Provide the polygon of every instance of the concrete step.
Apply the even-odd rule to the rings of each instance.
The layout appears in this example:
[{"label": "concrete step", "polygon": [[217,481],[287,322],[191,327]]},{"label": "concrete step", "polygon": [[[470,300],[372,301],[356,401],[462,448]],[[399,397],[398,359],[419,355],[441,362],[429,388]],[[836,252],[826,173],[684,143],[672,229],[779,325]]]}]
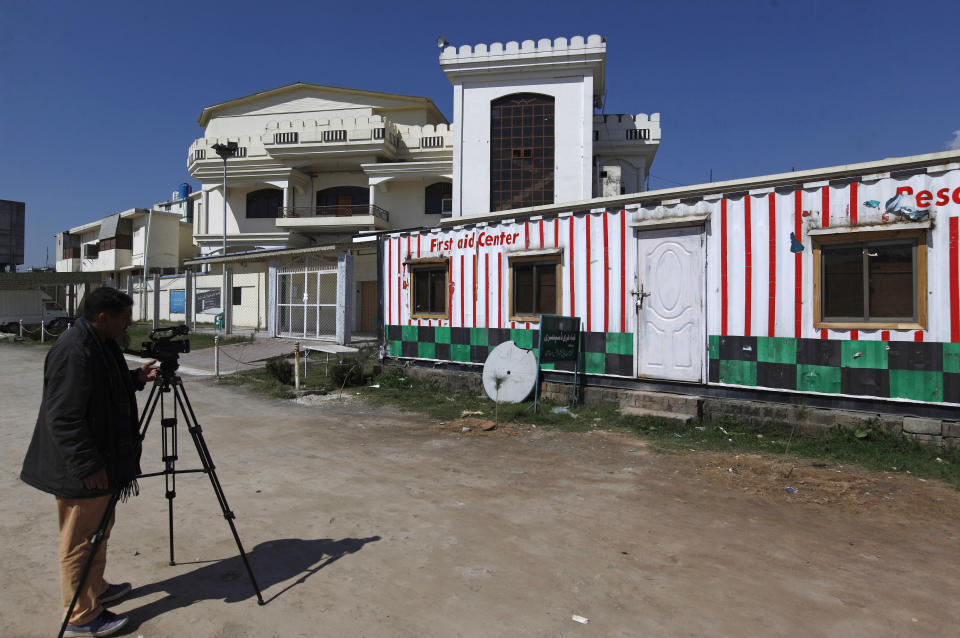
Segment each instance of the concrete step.
[{"label": "concrete step", "polygon": [[643,408],[626,406],[621,408],[621,414],[642,418],[660,419],[679,423],[677,424],[687,425],[696,420],[696,416],[672,412],[662,411]]},{"label": "concrete step", "polygon": [[650,411],[682,415],[698,419],[702,413],[703,398],[698,396],[668,393],[664,392],[634,391],[622,398],[620,404],[621,411],[633,408]]}]

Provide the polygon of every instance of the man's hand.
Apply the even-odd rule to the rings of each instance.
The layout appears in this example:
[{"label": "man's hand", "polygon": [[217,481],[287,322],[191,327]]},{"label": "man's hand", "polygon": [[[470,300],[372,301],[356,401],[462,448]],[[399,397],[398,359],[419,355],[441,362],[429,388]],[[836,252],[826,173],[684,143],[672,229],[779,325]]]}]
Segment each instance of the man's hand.
[{"label": "man's hand", "polygon": [[95,473],[83,479],[85,488],[89,490],[106,490],[109,486],[107,475],[105,469],[102,468]]},{"label": "man's hand", "polygon": [[157,360],[152,360],[142,365],[141,364],[138,374],[139,381],[144,384],[148,381],[155,379],[158,373],[158,369],[150,367],[157,363]]}]

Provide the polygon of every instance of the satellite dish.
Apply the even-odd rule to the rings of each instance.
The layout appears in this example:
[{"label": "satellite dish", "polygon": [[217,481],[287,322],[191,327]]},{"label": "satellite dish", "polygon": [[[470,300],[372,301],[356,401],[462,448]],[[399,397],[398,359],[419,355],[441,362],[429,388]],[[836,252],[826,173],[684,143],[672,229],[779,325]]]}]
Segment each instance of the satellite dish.
[{"label": "satellite dish", "polygon": [[537,361],[532,351],[519,348],[510,340],[495,347],[490,353],[484,365],[482,377],[485,391],[492,400],[499,403],[517,403],[523,401],[533,390],[537,381]]}]

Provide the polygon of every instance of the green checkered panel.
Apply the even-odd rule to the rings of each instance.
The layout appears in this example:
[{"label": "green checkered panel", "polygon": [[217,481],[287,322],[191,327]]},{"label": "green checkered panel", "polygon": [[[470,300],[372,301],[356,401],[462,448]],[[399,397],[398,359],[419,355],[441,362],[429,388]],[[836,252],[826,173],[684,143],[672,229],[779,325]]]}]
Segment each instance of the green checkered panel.
[{"label": "green checkered panel", "polygon": [[916,401],[960,403],[960,343],[831,340],[709,335],[707,344],[710,382],[823,393],[911,399]]},{"label": "green checkered panel", "polygon": [[[532,350],[537,355],[539,342],[539,331],[527,329],[460,328],[405,325],[386,326],[385,333],[388,356],[403,357],[469,363],[484,363],[491,349],[510,339],[520,348]],[[619,333],[585,332],[583,336],[583,356],[580,368],[584,373],[626,376],[633,376],[634,333]],[[543,369],[574,370],[574,362],[564,362],[559,364],[542,364]]]}]

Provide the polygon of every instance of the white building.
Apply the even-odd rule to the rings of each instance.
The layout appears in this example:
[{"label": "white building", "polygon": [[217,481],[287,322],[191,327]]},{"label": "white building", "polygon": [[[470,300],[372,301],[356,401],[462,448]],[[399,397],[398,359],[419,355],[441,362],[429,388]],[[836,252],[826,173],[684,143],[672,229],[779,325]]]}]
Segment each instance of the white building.
[{"label": "white building", "polygon": [[[439,62],[454,87],[454,124],[450,124],[429,98],[297,83],[204,108],[198,121],[205,131],[188,149],[188,171],[203,185],[194,205],[194,241],[202,254],[186,265],[211,275],[223,266],[266,275],[265,324],[273,335],[315,337],[359,331],[373,334],[383,324],[377,293],[376,242],[362,240],[364,233],[436,226],[445,215],[462,216],[534,205],[546,205],[642,190],[660,140],[659,115],[608,115],[601,112],[605,97],[605,40],[596,36],[445,48]],[[230,145],[236,146],[224,161],[220,154]]]},{"label": "white building", "polygon": [[602,36],[533,40],[445,48],[439,62],[454,87],[454,118],[455,122],[453,215],[470,215],[530,206],[557,204],[600,196],[640,192],[660,142],[659,114],[619,115],[595,114],[605,104],[605,72],[606,44]]},{"label": "white building", "polygon": [[[152,302],[142,294],[144,273],[151,275],[172,275],[181,271],[184,260],[196,255],[197,250],[192,241],[192,223],[182,218],[181,212],[135,208],[75,227],[56,235],[56,271],[63,273],[100,273],[100,284],[123,289],[134,294],[136,305],[134,312],[136,317],[147,318],[147,307]],[[85,285],[70,295],[68,302],[71,312],[78,308],[89,286]]]},{"label": "white building", "polygon": [[[448,198],[453,147],[449,124],[430,99],[299,83],[206,107],[198,120],[206,132],[189,147],[188,171],[203,184],[196,212],[194,238],[203,256],[221,252],[224,240],[224,162],[213,148],[219,144],[237,143],[235,155],[226,160],[226,251],[307,247],[364,231],[429,224],[443,212],[442,200]],[[448,197],[431,197],[434,190]]]},{"label": "white building", "polygon": [[[176,273],[185,259],[193,257],[196,251],[192,241],[192,225],[182,219],[179,213],[135,208],[87,223],[57,234],[57,259],[56,268],[58,272],[102,272],[104,284],[124,288],[129,275],[142,276],[145,262],[149,273],[170,274]],[[149,242],[146,240],[149,226]]]}]

